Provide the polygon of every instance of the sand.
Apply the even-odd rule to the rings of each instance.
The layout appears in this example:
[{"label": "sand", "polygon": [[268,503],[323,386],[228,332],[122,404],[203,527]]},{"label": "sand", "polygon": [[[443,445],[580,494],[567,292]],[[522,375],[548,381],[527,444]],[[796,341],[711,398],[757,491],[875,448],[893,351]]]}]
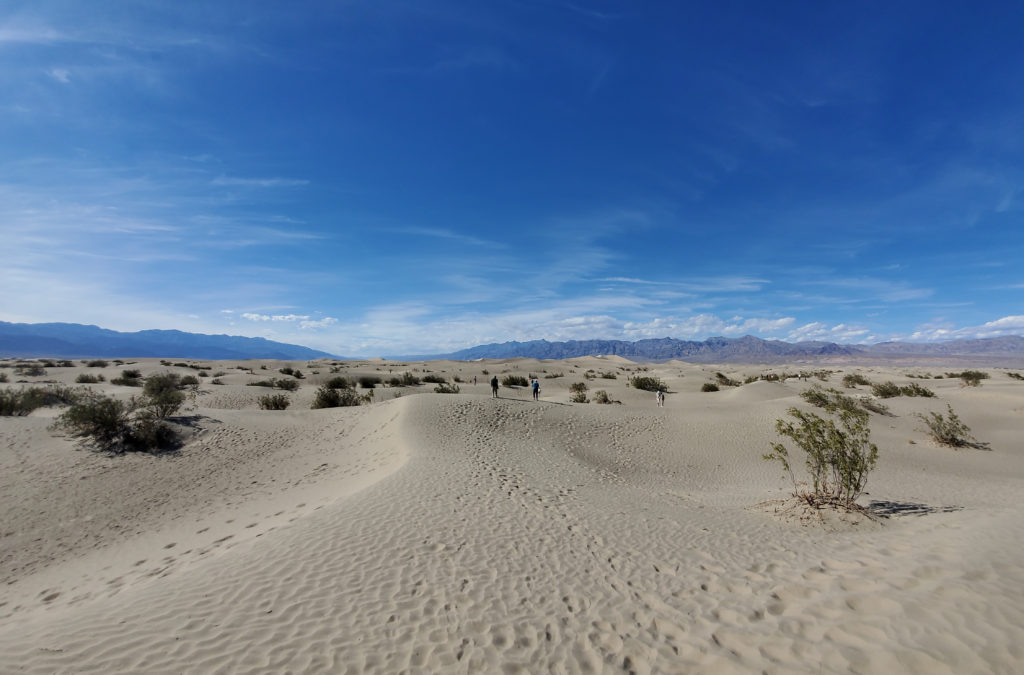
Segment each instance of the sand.
[{"label": "sand", "polygon": [[[174,454],[113,456],[89,451],[48,429],[59,408],[0,419],[0,673],[365,672],[1014,673],[1024,670],[1024,386],[995,368],[979,388],[962,387],[957,379],[907,379],[923,369],[832,365],[829,387],[853,371],[876,381],[917,382],[936,391],[937,398],[889,398],[890,416],[871,415],[871,428],[881,456],[860,503],[871,507],[872,518],[811,517],[780,502],[793,491],[780,468],[760,458],[776,436],[773,425],[815,380],[760,381],[707,394],[699,390],[718,370],[733,378],[801,368],[640,363],[593,357],[554,362],[526,360],[422,363],[358,362],[339,364],[341,376],[443,373],[463,379],[459,395],[432,394],[433,386],[376,388],[372,406],[309,410],[317,384],[332,376],[329,363],[291,363],[307,375],[287,411],[260,411],[256,399],[267,391],[244,383],[278,375],[275,362],[208,362],[210,373],[185,415],[192,424],[186,444]],[[948,402],[986,446],[956,450],[929,441],[916,412],[945,411]],[[72,382],[81,372],[197,372],[140,359],[125,366],[50,368],[45,376],[20,378],[6,368],[12,380]],[[538,374],[543,389],[538,403],[522,388],[503,388],[495,401],[486,382],[494,374]],[[654,394],[626,386],[629,375],[661,376],[671,387],[664,409],[656,407]],[[620,405],[570,404],[570,383],[606,390]],[[106,383],[90,387],[123,397],[139,391]]]}]

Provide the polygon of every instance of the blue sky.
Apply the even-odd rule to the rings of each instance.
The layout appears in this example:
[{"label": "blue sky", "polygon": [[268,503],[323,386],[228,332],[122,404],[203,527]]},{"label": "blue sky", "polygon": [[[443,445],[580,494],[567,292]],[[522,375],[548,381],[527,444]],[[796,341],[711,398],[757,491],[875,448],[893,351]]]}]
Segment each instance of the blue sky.
[{"label": "blue sky", "polygon": [[0,273],[0,321],[90,323],[118,330],[160,328],[266,337],[359,356],[443,351],[504,340],[738,336],[870,343],[888,339],[933,340],[1024,333],[1024,3],[792,2],[619,3],[586,1],[162,2],[5,2],[0,10],[0,228],[5,256]]}]

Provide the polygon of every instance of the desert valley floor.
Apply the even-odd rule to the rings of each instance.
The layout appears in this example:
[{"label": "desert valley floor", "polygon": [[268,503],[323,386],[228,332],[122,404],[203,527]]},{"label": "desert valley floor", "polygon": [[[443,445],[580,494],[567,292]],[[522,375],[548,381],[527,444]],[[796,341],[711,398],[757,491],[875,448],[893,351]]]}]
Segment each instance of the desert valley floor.
[{"label": "desert valley floor", "polygon": [[[50,429],[60,407],[0,421],[0,673],[432,672],[837,673],[1020,673],[1024,664],[1024,383],[995,367],[978,388],[939,374],[959,367],[875,365],[708,366],[677,362],[639,364],[610,356],[559,361],[397,362],[165,362],[144,358],[93,369],[78,361],[34,377],[11,376],[5,390],[51,381],[72,385],[81,373],[106,374],[106,383],[83,385],[125,399],[139,390],[109,383],[124,369],[206,375],[181,415],[185,443],[175,453],[106,455]],[[871,517],[822,517],[782,505],[793,489],[780,467],[763,459],[788,408],[811,409],[799,395],[815,384],[870,398],[870,386],[844,390],[840,379],[853,372],[873,382],[921,383],[937,396],[887,398],[888,414],[870,414],[870,428],[881,454],[861,499]],[[310,410],[318,386],[334,376],[391,378],[406,372],[461,380],[458,394],[434,394],[434,385],[376,386],[370,405]],[[947,412],[947,403],[970,427],[980,446],[953,450],[931,441],[917,413]],[[261,410],[257,400],[269,390],[248,383],[279,376],[286,365],[304,374],[287,410]],[[493,400],[487,380],[535,374],[542,389],[536,402],[525,387],[503,387]],[[627,385],[632,376],[660,377],[669,386],[665,407],[657,407],[654,394]],[[571,403],[570,385],[581,382],[619,404]],[[702,392],[717,372],[745,384]],[[758,375],[809,373],[772,382]]]}]

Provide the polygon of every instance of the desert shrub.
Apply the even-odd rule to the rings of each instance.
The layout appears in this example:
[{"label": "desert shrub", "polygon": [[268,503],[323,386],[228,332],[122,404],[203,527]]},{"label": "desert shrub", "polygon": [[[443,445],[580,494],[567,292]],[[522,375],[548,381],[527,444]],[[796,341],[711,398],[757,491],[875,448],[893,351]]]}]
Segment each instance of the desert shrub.
[{"label": "desert shrub", "polygon": [[143,386],[143,382],[141,372],[137,369],[124,369],[120,377],[110,379],[111,383],[117,385],[139,387]]},{"label": "desert shrub", "polygon": [[412,386],[419,385],[421,381],[418,377],[407,371],[402,374],[399,378],[393,378],[392,381],[393,383],[395,379],[399,379],[399,386]]},{"label": "desert shrub", "polygon": [[1023,375],[1019,373],[1011,372],[1007,372],[1007,376],[1013,379],[1019,380],[1020,381],[1024,381],[1024,375]]},{"label": "desert shrub", "polygon": [[313,401],[311,405],[311,409],[318,409],[340,407],[348,407],[357,406],[367,401],[369,396],[372,396],[372,392],[367,396],[361,396],[351,389],[333,389],[322,385],[317,391]]},{"label": "desert shrub", "polygon": [[974,370],[966,370],[958,373],[946,373],[946,376],[950,378],[958,378],[962,380],[964,386],[971,386],[975,387],[980,386],[981,380],[989,378],[989,374],[985,372]]},{"label": "desert shrub", "polygon": [[5,383],[9,382],[8,374],[4,373],[0,373],[0,383]]},{"label": "desert shrub", "polygon": [[378,376],[360,376],[358,379],[359,386],[365,389],[373,389],[378,384],[382,384],[382,378]]},{"label": "desert shrub", "polygon": [[578,382],[570,385],[569,390],[573,393],[585,393],[588,389],[588,385],[583,382]]},{"label": "desert shrub", "polygon": [[831,404],[831,398],[828,392],[827,392],[817,385],[812,386],[799,395],[808,403],[817,407],[824,408]]},{"label": "desert shrub", "polygon": [[279,369],[279,372],[286,375],[289,375],[297,379],[305,379],[303,374],[300,369],[295,369],[286,366]]},{"label": "desert shrub", "polygon": [[760,375],[760,379],[765,381],[772,382],[780,382],[780,375],[773,373],[768,373]]},{"label": "desert shrub", "polygon": [[71,403],[78,399],[79,394],[70,388],[57,385],[42,387],[29,387],[16,390],[12,389],[6,389],[0,390],[0,416],[26,416],[38,408]]},{"label": "desert shrub", "polygon": [[752,375],[747,377],[744,379],[744,384],[749,384],[760,380],[760,377],[756,375]]},{"label": "desert shrub", "polygon": [[[152,375],[147,379],[143,388],[144,404],[150,409],[157,419],[165,419],[178,411],[185,400],[185,396],[179,389],[183,387],[185,378],[171,372]],[[192,378],[198,385],[198,380]]]},{"label": "desert shrub", "polygon": [[227,375],[228,374],[226,371],[220,370],[213,373],[213,377],[217,378],[218,377],[222,377]]},{"label": "desert shrub", "polygon": [[508,375],[501,379],[502,386],[507,387],[519,386],[524,387],[529,386],[529,382],[526,377],[519,375]]},{"label": "desert shrub", "polygon": [[341,376],[337,376],[330,379],[323,385],[331,389],[350,389],[354,388],[353,382],[346,378]]},{"label": "desert shrub", "polygon": [[865,376],[858,374],[847,374],[842,379],[842,385],[847,388],[854,388],[858,385],[870,386],[872,383]]},{"label": "desert shrub", "polygon": [[447,382],[443,382],[434,387],[434,393],[449,394],[458,394],[460,390],[459,386],[455,384],[448,384]]},{"label": "desert shrub", "polygon": [[575,393],[570,396],[570,402],[577,403],[589,403],[589,399],[584,391],[579,392]]},{"label": "desert shrub", "polygon": [[564,377],[564,373],[558,372],[554,372],[544,375],[545,380],[546,379],[554,379]]},{"label": "desert shrub", "polygon": [[738,381],[730,378],[720,372],[715,372],[715,378],[718,384],[725,386],[732,386],[730,387],[740,386],[741,383]]},{"label": "desert shrub", "polygon": [[482,369],[482,375],[486,375],[485,376],[490,374],[488,370],[484,369],[483,371]]},{"label": "desert shrub", "polygon": [[[829,380],[833,371],[829,370],[817,370],[812,372],[813,376],[824,382],[830,381]],[[800,374],[803,375],[803,373]]]},{"label": "desert shrub", "polygon": [[453,382],[458,383],[463,383],[464,381],[461,377],[457,375],[453,375]]},{"label": "desert shrub", "polygon": [[225,384],[220,378],[216,377],[214,377],[210,382],[211,385],[223,385]]},{"label": "desert shrub", "polygon": [[594,402],[600,404],[611,404],[612,402],[606,390],[597,390],[594,394]]},{"label": "desert shrub", "polygon": [[[199,387],[200,381],[197,376],[189,375],[185,375],[180,377],[179,385],[182,387]],[[202,372],[197,375],[202,376]]]},{"label": "desert shrub", "polygon": [[49,359],[44,359],[40,361],[40,365],[46,368],[54,368],[58,366],[53,360]]},{"label": "desert shrub", "polygon": [[629,381],[630,385],[637,389],[654,392],[661,391],[668,391],[666,384],[660,378],[649,376],[633,376]]},{"label": "desert shrub", "polygon": [[617,379],[617,374],[613,372],[609,371],[599,372],[599,377],[603,379]]},{"label": "desert shrub", "polygon": [[872,385],[872,393],[879,398],[889,398],[896,397],[901,395],[900,387],[891,381]]},{"label": "desert shrub", "polygon": [[875,399],[867,397],[860,397],[858,400],[858,404],[867,411],[877,413],[875,414],[888,415],[889,413],[889,408],[883,403]]},{"label": "desert shrub", "polygon": [[287,391],[294,391],[299,388],[299,384],[295,379],[275,378],[267,380],[263,380],[247,383],[247,386],[257,386],[281,389]]},{"label": "desert shrub", "polygon": [[426,374],[422,379],[423,383],[442,384],[447,382],[446,378],[440,375],[434,374]]},{"label": "desert shrub", "polygon": [[926,415],[918,413],[917,416],[923,420],[928,428],[928,432],[936,442],[946,446],[957,447],[972,446],[977,444],[977,440],[970,434],[970,429],[955,413],[949,404],[947,404],[948,415],[944,417],[941,413],[931,412]]},{"label": "desert shrub", "polygon": [[81,373],[76,377],[75,382],[82,384],[92,384],[104,382],[105,378],[102,374],[96,375],[85,373]]},{"label": "desert shrub", "polygon": [[935,397],[935,393],[931,390],[916,383],[910,383],[912,384],[900,388],[901,395],[911,397],[923,397],[930,398]]},{"label": "desert shrub", "polygon": [[701,388],[701,392],[715,392],[719,391],[719,386],[712,382],[705,382]]},{"label": "desert shrub", "polygon": [[247,383],[247,386],[255,386],[271,388],[275,387],[275,382],[274,378],[269,380],[261,380]]},{"label": "desert shrub", "polygon": [[286,410],[290,404],[290,398],[285,394],[269,394],[260,397],[258,401],[260,408],[264,410]]},{"label": "desert shrub", "polygon": [[99,449],[113,452],[162,450],[172,448],[177,441],[177,434],[157,417],[152,410],[143,407],[140,400],[133,398],[127,402],[87,390],[82,392],[77,401],[55,421],[53,428],[84,439]]},{"label": "desert shrub", "polygon": [[41,376],[47,374],[45,369],[40,363],[26,363],[16,366],[15,371],[16,374],[26,376]]},{"label": "desert shrub", "polygon": [[[810,503],[816,505],[829,503],[852,507],[865,488],[868,474],[876,465],[878,453],[877,445],[871,444],[866,412],[843,410],[838,411],[841,428],[832,420],[823,418],[812,412],[804,412],[791,407],[787,413],[796,420],[796,424],[780,419],[776,421],[776,429],[779,434],[793,440],[806,455],[806,465],[814,491],[800,495]],[[790,461],[789,451],[782,443],[771,443],[771,451],[762,456],[765,460],[780,462],[792,481],[796,495],[800,492]]]},{"label": "desert shrub", "polygon": [[177,362],[173,364],[176,367],[189,368],[190,366],[191,365],[185,362]]},{"label": "desert shrub", "polygon": [[105,368],[110,364],[106,360],[100,359],[94,359],[96,360],[91,360],[86,363],[86,367],[92,367]]}]

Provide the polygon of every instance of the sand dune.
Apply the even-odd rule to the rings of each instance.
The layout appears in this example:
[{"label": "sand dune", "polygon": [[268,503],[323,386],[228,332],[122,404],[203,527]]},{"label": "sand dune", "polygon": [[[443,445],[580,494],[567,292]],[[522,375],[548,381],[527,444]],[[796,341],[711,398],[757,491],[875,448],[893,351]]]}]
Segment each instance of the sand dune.
[{"label": "sand dune", "polygon": [[[863,501],[890,518],[824,528],[758,505],[789,492],[778,468],[761,460],[780,418],[810,382],[758,382],[709,394],[699,389],[716,368],[679,363],[646,366],[671,386],[665,408],[624,383],[637,364],[594,358],[569,361],[346,365],[345,373],[429,370],[463,378],[460,395],[434,395],[428,387],[377,390],[373,406],[308,411],[317,378],[309,375],[290,411],[259,411],[241,370],[224,377],[224,386],[204,386],[197,402],[197,433],[175,457],[107,456],[81,451],[46,429],[53,411],[0,420],[0,575],[0,672],[868,672],[1020,672],[1024,665],[1024,569],[1019,556],[1024,488],[1024,384],[996,374],[976,390],[952,380],[928,380],[938,399],[889,399],[892,416],[872,416],[872,430],[882,454]],[[944,409],[950,403],[990,449],[954,451],[929,442],[913,412]],[[540,376],[542,401],[509,387],[494,401],[485,386],[487,369]],[[569,384],[582,380],[623,405],[569,404]],[[857,368],[875,380],[907,381],[901,370]],[[595,375],[614,368],[616,379]]]}]

